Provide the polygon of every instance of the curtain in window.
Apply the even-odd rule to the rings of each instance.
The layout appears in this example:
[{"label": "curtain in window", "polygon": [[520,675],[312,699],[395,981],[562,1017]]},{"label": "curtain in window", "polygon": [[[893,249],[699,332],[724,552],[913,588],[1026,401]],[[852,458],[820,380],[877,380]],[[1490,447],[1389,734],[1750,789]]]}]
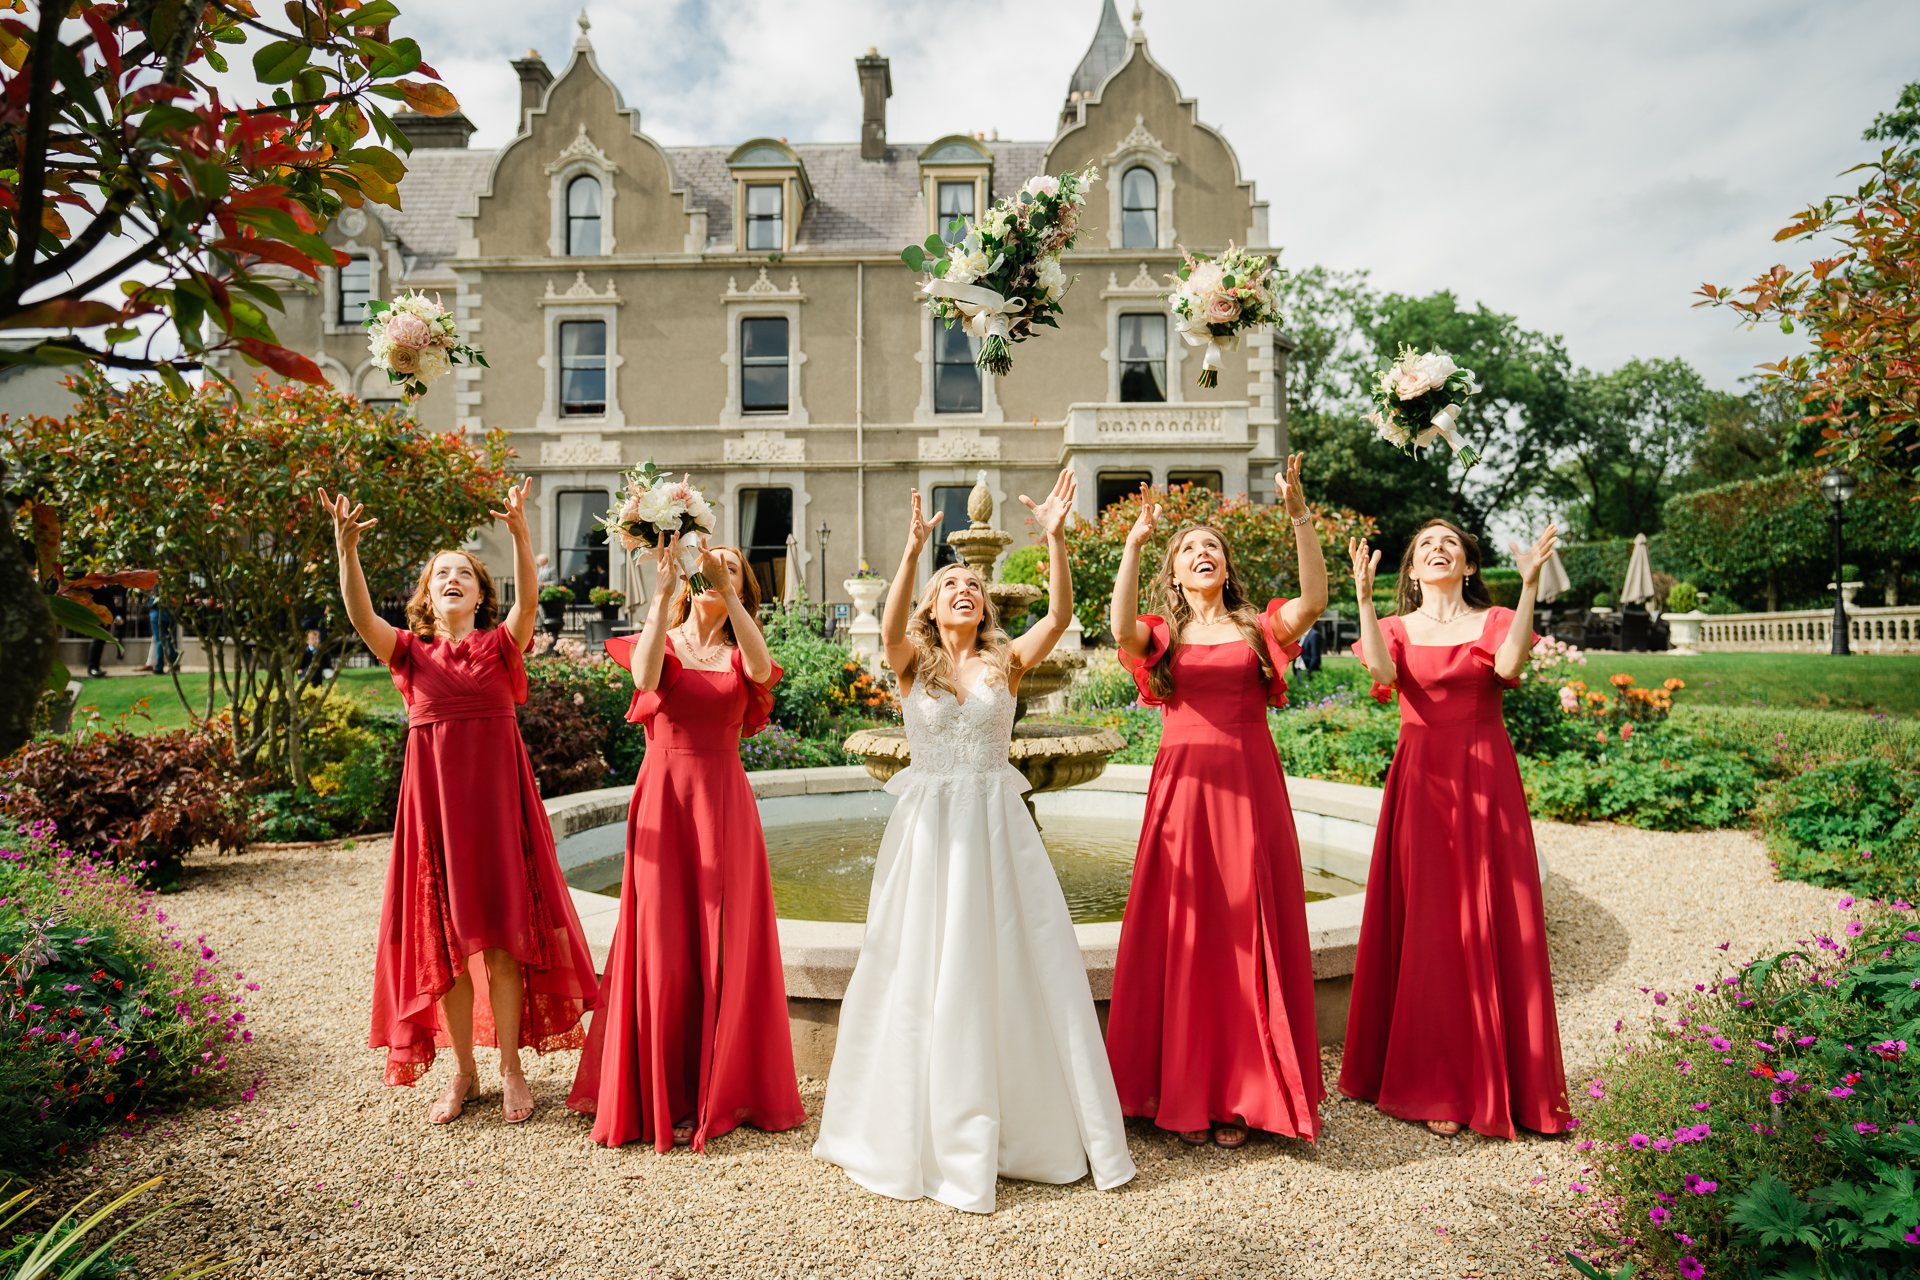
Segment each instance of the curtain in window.
[{"label": "curtain in window", "polygon": [[1143,165],[1128,169],[1122,180],[1122,244],[1128,248],[1153,248],[1158,246],[1157,220],[1158,208],[1157,175]]},{"label": "curtain in window", "polygon": [[1165,314],[1124,314],[1119,317],[1119,341],[1121,360],[1120,398],[1124,402],[1164,402],[1166,398],[1167,322]]},{"label": "curtain in window", "polygon": [[582,175],[569,182],[567,194],[567,253],[571,256],[598,256],[601,251],[601,211],[602,191],[600,182],[594,177]]}]

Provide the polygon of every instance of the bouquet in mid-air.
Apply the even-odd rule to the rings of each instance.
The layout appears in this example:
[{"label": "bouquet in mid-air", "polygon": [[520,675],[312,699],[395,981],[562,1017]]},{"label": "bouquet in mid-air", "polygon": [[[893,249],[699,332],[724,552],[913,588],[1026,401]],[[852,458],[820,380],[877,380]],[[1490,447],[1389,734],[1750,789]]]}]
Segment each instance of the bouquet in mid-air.
[{"label": "bouquet in mid-air", "polygon": [[1459,367],[1448,354],[1436,349],[1422,355],[1404,344],[1397,359],[1379,374],[1372,396],[1379,409],[1367,416],[1382,439],[1406,451],[1428,447],[1436,436],[1443,437],[1467,467],[1479,462],[1479,454],[1465,440],[1457,428],[1465,400],[1481,390],[1473,372]]},{"label": "bouquet in mid-air", "polygon": [[650,458],[643,467],[624,476],[625,496],[620,506],[606,515],[600,527],[629,552],[640,547],[658,547],[666,538],[680,534],[675,560],[695,593],[703,592],[711,585],[697,568],[714,525],[714,510],[700,489],[683,476],[679,481],[658,470]]},{"label": "bouquet in mid-air", "polygon": [[1279,322],[1272,291],[1275,269],[1271,258],[1234,247],[1230,241],[1227,251],[1218,258],[1184,251],[1185,264],[1172,278],[1176,284],[1169,301],[1183,339],[1189,346],[1208,345],[1197,386],[1216,387],[1225,352],[1237,344],[1241,330]]},{"label": "bouquet in mid-air", "polygon": [[455,320],[440,304],[412,291],[392,302],[373,300],[366,303],[369,346],[374,362],[386,371],[390,385],[402,385],[408,398],[417,399],[426,394],[427,384],[449,373],[454,365],[464,362],[489,368],[482,351],[462,342]]},{"label": "bouquet in mid-air", "polygon": [[1053,316],[1062,311],[1060,300],[1070,283],[1060,264],[1060,254],[1075,243],[1087,190],[1099,175],[1092,164],[1077,173],[1031,178],[1016,196],[998,200],[984,218],[954,225],[965,233],[958,243],[946,244],[938,234],[903,250],[901,257],[913,271],[926,271],[934,277],[922,287],[928,308],[937,320],[962,323],[969,335],[982,341],[975,364],[998,377],[1010,371],[1012,360],[1009,345],[1029,338],[1038,323],[1058,328]]}]

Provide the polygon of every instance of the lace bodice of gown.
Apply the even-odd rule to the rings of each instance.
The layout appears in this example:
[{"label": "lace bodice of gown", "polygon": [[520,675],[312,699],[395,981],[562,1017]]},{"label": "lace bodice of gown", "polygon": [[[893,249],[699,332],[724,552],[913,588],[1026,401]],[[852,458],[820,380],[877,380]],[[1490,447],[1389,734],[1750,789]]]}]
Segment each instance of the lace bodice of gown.
[{"label": "lace bodice of gown", "polygon": [[903,715],[911,756],[911,765],[888,782],[886,789],[897,796],[913,785],[997,784],[1008,780],[1023,792],[1029,783],[1007,760],[1018,702],[999,681],[989,682],[991,673],[983,671],[975,679],[963,704],[944,692],[932,692],[918,682],[904,702]]}]

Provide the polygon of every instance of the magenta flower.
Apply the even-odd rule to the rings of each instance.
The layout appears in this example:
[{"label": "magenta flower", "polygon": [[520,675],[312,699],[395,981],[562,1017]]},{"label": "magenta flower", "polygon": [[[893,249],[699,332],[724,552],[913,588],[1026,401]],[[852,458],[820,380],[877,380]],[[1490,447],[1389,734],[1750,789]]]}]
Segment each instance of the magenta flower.
[{"label": "magenta flower", "polygon": [[1628,1138],[1628,1145],[1635,1150],[1644,1150],[1649,1144],[1650,1140],[1647,1134],[1641,1133],[1635,1133]]},{"label": "magenta flower", "polygon": [[1781,1070],[1776,1074],[1775,1079],[1779,1082],[1785,1084],[1790,1084],[1798,1079],[1797,1073],[1791,1070]]},{"label": "magenta flower", "polygon": [[1669,997],[1664,991],[1656,991],[1653,995],[1654,1002],[1658,1005],[1664,1006],[1668,1001]]},{"label": "magenta flower", "polygon": [[1673,1233],[1676,1240],[1685,1247],[1691,1247],[1696,1243],[1694,1239],[1682,1232],[1677,1231]]},{"label": "magenta flower", "polygon": [[1849,937],[1856,937],[1865,932],[1866,927],[1863,922],[1857,920],[1848,922],[1845,931]]},{"label": "magenta flower", "polygon": [[1650,1219],[1655,1225],[1664,1226],[1671,1218],[1671,1212],[1663,1206],[1655,1206],[1649,1212]]},{"label": "magenta flower", "polygon": [[1693,1110],[1700,1111],[1705,1111],[1711,1109],[1712,1102],[1698,1102],[1691,1105]]},{"label": "magenta flower", "polygon": [[1854,1125],[1856,1132],[1862,1135],[1879,1132],[1877,1126],[1873,1124],[1861,1122]]},{"label": "magenta flower", "polygon": [[1717,1189],[1717,1183],[1703,1179],[1695,1175],[1687,1175],[1685,1181],[1686,1189],[1696,1195],[1703,1196],[1711,1194]]},{"label": "magenta flower", "polygon": [[1651,1148],[1656,1151],[1668,1151],[1672,1149],[1673,1143],[1665,1137],[1661,1137],[1653,1140],[1651,1144]]},{"label": "magenta flower", "polygon": [[1588,1095],[1597,1100],[1604,1100],[1607,1096],[1602,1087],[1600,1082],[1596,1080],[1589,1087],[1587,1091]]},{"label": "magenta flower", "polygon": [[1718,1036],[1713,1036],[1709,1042],[1712,1048],[1720,1052],[1726,1052],[1730,1051],[1732,1047],[1730,1041]]},{"label": "magenta flower", "polygon": [[1680,1262],[1680,1271],[1685,1280],[1704,1280],[1707,1273],[1703,1265],[1693,1256],[1689,1255],[1682,1258]]},{"label": "magenta flower", "polygon": [[1837,1098],[1843,1098],[1851,1096],[1855,1092],[1851,1088],[1844,1086],[1836,1086],[1830,1090],[1830,1096]]}]

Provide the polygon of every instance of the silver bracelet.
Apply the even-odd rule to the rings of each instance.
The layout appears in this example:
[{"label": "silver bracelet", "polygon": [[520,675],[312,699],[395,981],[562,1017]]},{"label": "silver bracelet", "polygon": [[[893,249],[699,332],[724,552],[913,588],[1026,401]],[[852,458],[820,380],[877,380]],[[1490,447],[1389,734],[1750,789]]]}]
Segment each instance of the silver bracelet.
[{"label": "silver bracelet", "polygon": [[1290,518],[1292,525],[1297,528],[1305,525],[1310,522],[1312,518],[1311,513],[1298,518]]}]

